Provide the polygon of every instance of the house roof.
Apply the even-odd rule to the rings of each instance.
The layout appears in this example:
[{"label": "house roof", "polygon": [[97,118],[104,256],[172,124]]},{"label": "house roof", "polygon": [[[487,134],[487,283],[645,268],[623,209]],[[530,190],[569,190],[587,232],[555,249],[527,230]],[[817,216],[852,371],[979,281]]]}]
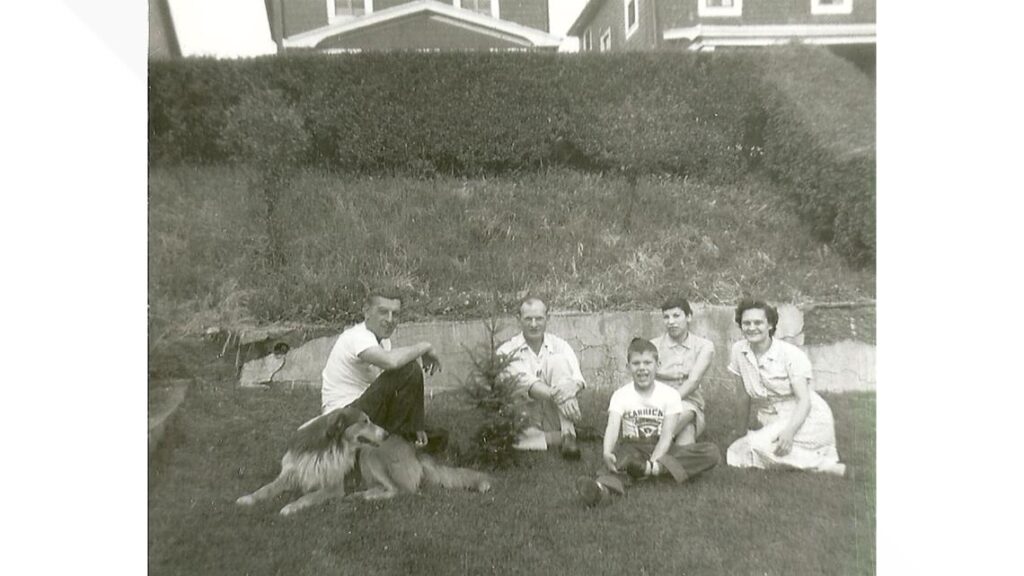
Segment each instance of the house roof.
[{"label": "house roof", "polygon": [[286,38],[282,41],[286,48],[314,48],[325,39],[369,28],[414,15],[427,14],[451,25],[478,31],[483,34],[497,36],[519,43],[535,47],[556,48],[560,45],[562,39],[546,32],[465,9],[458,8],[433,0],[418,0],[413,2],[402,4],[349,20],[338,22]]},{"label": "house roof", "polygon": [[580,36],[586,26],[598,11],[605,4],[607,0],[589,0],[577,18],[569,28],[567,34],[570,36]]},{"label": "house roof", "polygon": [[664,40],[682,40],[691,42],[690,49],[698,49],[715,46],[756,46],[787,43],[794,40],[812,44],[872,44],[876,42],[876,25],[872,23],[855,23],[853,24],[793,24],[736,26],[699,24],[695,26],[669,29],[664,32]]}]

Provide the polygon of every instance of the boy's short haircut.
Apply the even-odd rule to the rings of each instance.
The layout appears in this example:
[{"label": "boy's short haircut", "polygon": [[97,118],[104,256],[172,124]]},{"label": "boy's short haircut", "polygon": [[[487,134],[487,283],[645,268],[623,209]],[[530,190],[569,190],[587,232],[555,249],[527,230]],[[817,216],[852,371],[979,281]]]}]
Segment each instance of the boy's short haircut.
[{"label": "boy's short haircut", "polygon": [[630,342],[627,349],[627,361],[631,360],[632,356],[644,353],[652,353],[657,360],[658,356],[658,349],[653,343],[648,340],[643,338],[635,337]]},{"label": "boy's short haircut", "polygon": [[675,308],[679,308],[684,312],[686,316],[692,316],[692,311],[689,303],[686,298],[678,297],[671,297],[661,305],[661,312]]}]

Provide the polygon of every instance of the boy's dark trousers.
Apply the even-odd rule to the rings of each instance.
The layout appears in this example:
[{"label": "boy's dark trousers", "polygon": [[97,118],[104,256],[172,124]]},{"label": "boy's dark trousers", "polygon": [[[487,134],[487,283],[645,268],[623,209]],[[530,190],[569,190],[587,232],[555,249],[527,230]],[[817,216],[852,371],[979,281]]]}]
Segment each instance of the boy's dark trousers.
[{"label": "boy's dark trousers", "polygon": [[[665,455],[657,461],[672,477],[676,483],[682,483],[693,477],[714,467],[721,461],[721,453],[717,446],[709,442],[700,442],[681,446],[673,445]],[[654,441],[636,441],[622,440],[615,449],[616,465],[619,470],[625,470],[629,462],[645,463],[649,458],[656,444]],[[613,474],[608,470],[597,476],[597,481],[614,492],[621,494],[625,493],[624,473]]]}]

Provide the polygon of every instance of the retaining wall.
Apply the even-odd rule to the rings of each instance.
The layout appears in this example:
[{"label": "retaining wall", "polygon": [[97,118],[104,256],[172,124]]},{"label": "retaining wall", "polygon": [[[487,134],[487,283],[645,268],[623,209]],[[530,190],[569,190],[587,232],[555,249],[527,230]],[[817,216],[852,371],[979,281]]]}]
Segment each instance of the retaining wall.
[{"label": "retaining wall", "polygon": [[[616,387],[628,381],[625,352],[629,340],[636,336],[652,338],[663,332],[660,310],[648,311],[593,313],[553,313],[549,318],[548,331],[567,340],[579,354],[582,372],[592,388]],[[426,379],[427,390],[457,387],[472,367],[469,350],[481,350],[488,340],[484,322],[478,321],[443,321],[401,324],[392,337],[393,344],[399,346],[425,340],[433,344],[443,364],[443,371]],[[312,340],[280,356],[270,355],[245,363],[239,381],[242,386],[284,385],[289,386],[321,386],[321,370],[336,339],[337,334]],[[829,345],[804,347],[815,366],[815,389],[826,391],[875,390],[874,346],[852,341]],[[731,344],[742,337],[733,320],[734,308],[730,306],[695,306],[690,328],[695,333],[710,339],[715,344],[716,354],[705,380],[704,387],[731,386],[732,378],[726,369]],[[790,305],[779,306],[780,320],[776,336],[803,347],[803,314],[797,307]],[[499,318],[498,341],[504,341],[518,332],[515,317]]]}]

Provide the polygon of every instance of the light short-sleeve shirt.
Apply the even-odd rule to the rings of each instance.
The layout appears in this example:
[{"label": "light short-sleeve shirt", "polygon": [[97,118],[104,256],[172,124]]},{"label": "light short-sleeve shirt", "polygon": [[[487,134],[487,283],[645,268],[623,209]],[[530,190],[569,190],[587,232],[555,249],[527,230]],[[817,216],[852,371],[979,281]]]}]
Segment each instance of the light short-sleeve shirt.
[{"label": "light short-sleeve shirt", "polygon": [[[711,341],[693,333],[689,332],[683,342],[676,342],[667,333],[650,341],[658,348],[659,360],[659,372],[680,372],[689,376],[699,355],[706,350],[714,351],[714,345]],[[705,407],[705,401],[698,385],[685,399],[691,402],[703,411]],[[679,382],[665,382],[669,384],[679,384]]]},{"label": "light short-sleeve shirt", "polygon": [[[549,373],[546,365],[554,358],[562,358],[569,364],[573,379],[585,383],[575,351],[566,341],[559,337],[546,332],[539,353],[534,352],[527,343],[523,334],[519,333],[497,349],[498,354],[512,357],[507,369],[512,374],[520,375],[519,386],[528,386],[537,381],[544,381],[545,375]],[[552,382],[544,382],[550,385]]]},{"label": "light short-sleeve shirt", "polygon": [[366,389],[381,373],[382,369],[360,358],[359,354],[372,347],[379,346],[385,350],[391,350],[391,339],[384,339],[378,342],[377,338],[366,326],[364,321],[346,330],[340,335],[332,348],[322,374],[322,411],[326,413],[331,410],[349,405],[361,396]]},{"label": "light short-sleeve shirt", "polygon": [[732,373],[740,376],[749,395],[754,398],[767,399],[776,399],[792,395],[792,378],[805,378],[811,381],[813,376],[812,365],[807,355],[799,347],[774,337],[771,346],[760,358],[756,356],[746,340],[737,341],[732,347],[728,369]]},{"label": "light short-sleeve shirt", "polygon": [[683,404],[677,391],[669,386],[655,381],[650,394],[644,395],[637,391],[633,382],[628,383],[614,392],[610,400],[608,412],[621,415],[621,430],[620,435],[623,439],[638,440],[659,439],[665,417],[672,414],[680,414],[683,410]]}]

